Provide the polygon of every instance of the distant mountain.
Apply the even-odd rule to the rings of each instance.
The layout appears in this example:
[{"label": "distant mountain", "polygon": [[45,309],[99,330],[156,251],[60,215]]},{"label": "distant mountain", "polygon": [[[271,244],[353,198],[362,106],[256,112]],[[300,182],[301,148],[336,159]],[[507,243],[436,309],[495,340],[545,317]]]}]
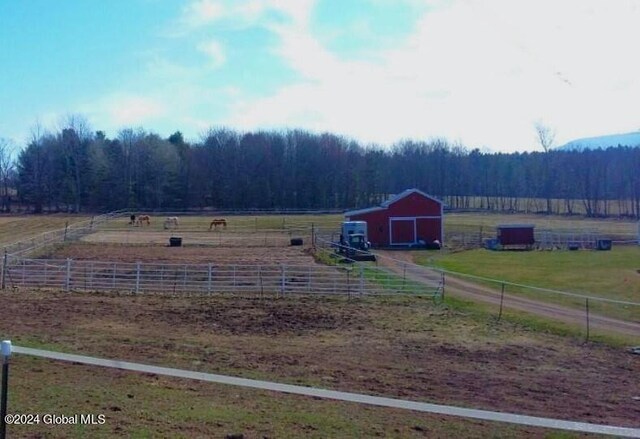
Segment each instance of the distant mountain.
[{"label": "distant mountain", "polygon": [[640,146],[640,131],[630,133],[584,138],[571,141],[558,148],[560,150],[572,150],[595,149],[622,146],[626,146],[635,147]]}]

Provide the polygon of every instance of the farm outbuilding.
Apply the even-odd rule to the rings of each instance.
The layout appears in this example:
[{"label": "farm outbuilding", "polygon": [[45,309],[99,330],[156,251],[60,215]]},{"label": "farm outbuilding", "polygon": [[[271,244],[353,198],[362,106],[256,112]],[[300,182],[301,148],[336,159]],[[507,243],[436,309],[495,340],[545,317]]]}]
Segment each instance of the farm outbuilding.
[{"label": "farm outbuilding", "polygon": [[368,238],[373,247],[402,246],[416,245],[422,243],[430,244],[436,241],[443,245],[443,202],[417,189],[408,189],[394,196],[379,206],[345,212],[345,220],[350,221],[366,221]]},{"label": "farm outbuilding", "polygon": [[531,247],[535,243],[534,232],[534,225],[528,224],[510,224],[506,225],[497,225],[497,239],[499,244],[504,247],[514,246],[523,247]]}]

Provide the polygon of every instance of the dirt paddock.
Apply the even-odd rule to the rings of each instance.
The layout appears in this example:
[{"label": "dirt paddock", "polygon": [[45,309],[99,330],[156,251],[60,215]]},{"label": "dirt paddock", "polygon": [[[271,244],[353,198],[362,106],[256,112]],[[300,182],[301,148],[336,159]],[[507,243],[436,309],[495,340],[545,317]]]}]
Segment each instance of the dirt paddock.
[{"label": "dirt paddock", "polygon": [[[0,331],[17,344],[40,346],[71,352],[152,364],[407,399],[579,421],[637,427],[640,416],[640,356],[630,354],[623,349],[533,331],[518,324],[469,315],[419,297],[348,299],[344,297],[307,297],[269,298],[214,295],[205,297],[166,297],[21,291],[19,296],[8,291],[0,292],[8,318],[0,321]],[[201,263],[214,262],[254,264],[267,263],[314,264],[307,248],[289,246],[285,234],[274,234],[281,244],[270,246],[239,246],[242,236],[234,237],[234,245],[215,244],[225,233],[210,233],[211,242],[198,241],[204,234],[184,234],[183,247],[168,247],[169,232],[121,232],[101,231],[53,250],[46,257],[131,262]]]},{"label": "dirt paddock", "polygon": [[384,299],[348,300],[344,298],[315,298],[267,299],[227,296],[215,296],[197,299],[78,294],[26,293],[17,298],[5,292],[0,294],[6,306],[5,314],[12,317],[0,321],[0,329],[18,345],[25,341],[48,346],[65,346],[66,351],[153,364],[222,373],[394,397],[590,422],[635,426],[640,418],[640,358],[619,349],[593,344],[586,344],[562,337],[533,333],[509,323],[477,321],[429,301],[416,299]]},{"label": "dirt paddock", "polygon": [[300,237],[300,235],[284,231],[243,231],[239,232],[229,231],[189,231],[175,230],[157,231],[141,229],[99,231],[81,238],[81,242],[115,244],[113,243],[139,245],[143,244],[152,245],[165,245],[169,243],[170,237],[181,237],[184,245],[200,245],[243,248],[248,247],[285,247],[289,245],[291,238]]},{"label": "dirt paddock", "polygon": [[250,247],[246,248],[193,245],[186,244],[180,247],[170,247],[165,244],[155,243],[133,244],[85,242],[66,244],[48,253],[46,257],[52,259],[64,259],[131,262],[185,263],[198,264],[204,263],[257,265],[263,263],[296,265],[309,265],[315,263],[308,248],[296,246],[283,246],[278,248],[268,247]]}]

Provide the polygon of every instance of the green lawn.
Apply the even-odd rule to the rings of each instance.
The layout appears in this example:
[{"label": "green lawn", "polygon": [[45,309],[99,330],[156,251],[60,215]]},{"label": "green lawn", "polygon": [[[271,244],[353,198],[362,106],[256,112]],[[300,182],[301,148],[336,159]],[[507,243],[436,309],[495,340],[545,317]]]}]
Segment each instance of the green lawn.
[{"label": "green lawn", "polygon": [[485,235],[495,236],[496,226],[502,224],[533,224],[538,229],[551,229],[557,231],[574,231],[579,232],[594,231],[606,235],[627,236],[632,239],[636,236],[638,228],[637,221],[625,219],[598,219],[575,216],[542,215],[530,214],[486,213],[477,213],[445,213],[445,231],[467,231],[477,233],[481,232]]},{"label": "green lawn", "polygon": [[46,232],[54,230],[64,229],[65,224],[72,224],[90,219],[90,216],[78,215],[53,214],[49,215],[9,215],[0,217],[0,245],[4,245],[28,239]]},{"label": "green lawn", "polygon": [[[427,254],[417,253],[414,259],[420,264],[434,266],[455,272],[467,274],[532,286],[613,299],[640,303],[640,246],[615,246],[611,251],[531,251],[527,252],[503,251],[492,251],[480,249],[454,253]],[[590,301],[590,306],[596,312],[612,316],[636,321],[640,320],[640,307]],[[507,292],[523,294],[541,300],[577,307],[585,307],[585,300],[534,290],[507,286]],[[498,283],[487,283],[491,287],[499,288]]]},{"label": "green lawn", "polygon": [[[208,230],[213,218],[224,218],[227,222],[227,231],[244,231],[249,232],[253,231],[274,230],[309,229],[313,226],[317,228],[338,230],[343,219],[341,214],[279,215],[224,215],[214,213],[210,214],[194,216],[178,215],[180,230]],[[133,227],[128,224],[129,219],[128,215],[108,222],[101,229],[127,229]],[[157,214],[151,214],[151,225],[139,228],[143,230],[163,230],[163,222],[167,215]],[[218,230],[224,230],[219,225]]]},{"label": "green lawn", "polygon": [[464,252],[421,255],[416,258],[419,263],[433,265],[452,271],[534,286],[630,301],[640,302],[640,258],[640,246],[615,246],[611,251],[491,251],[483,249],[469,250]]}]

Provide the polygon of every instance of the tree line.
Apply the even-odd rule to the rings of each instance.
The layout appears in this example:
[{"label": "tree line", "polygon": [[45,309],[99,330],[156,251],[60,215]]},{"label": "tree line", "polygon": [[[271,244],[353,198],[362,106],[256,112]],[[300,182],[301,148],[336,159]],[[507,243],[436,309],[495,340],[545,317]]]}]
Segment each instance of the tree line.
[{"label": "tree line", "polygon": [[581,213],[591,216],[640,216],[640,148],[618,147],[601,150],[564,151],[547,148],[539,152],[496,153],[470,149],[441,140],[423,141],[403,140],[388,148],[363,144],[331,133],[317,134],[301,130],[240,132],[225,128],[211,129],[197,142],[187,142],[179,131],[166,138],[142,129],[123,129],[112,139],[100,131],[94,132],[76,118],[57,132],[33,131],[30,139],[14,159],[10,159],[8,141],[0,141],[0,208],[6,212],[16,202],[34,212],[93,212],[114,210],[127,207],[137,209],[350,209],[378,204],[391,194],[410,188],[417,188],[442,199],[450,208],[557,213]]}]

